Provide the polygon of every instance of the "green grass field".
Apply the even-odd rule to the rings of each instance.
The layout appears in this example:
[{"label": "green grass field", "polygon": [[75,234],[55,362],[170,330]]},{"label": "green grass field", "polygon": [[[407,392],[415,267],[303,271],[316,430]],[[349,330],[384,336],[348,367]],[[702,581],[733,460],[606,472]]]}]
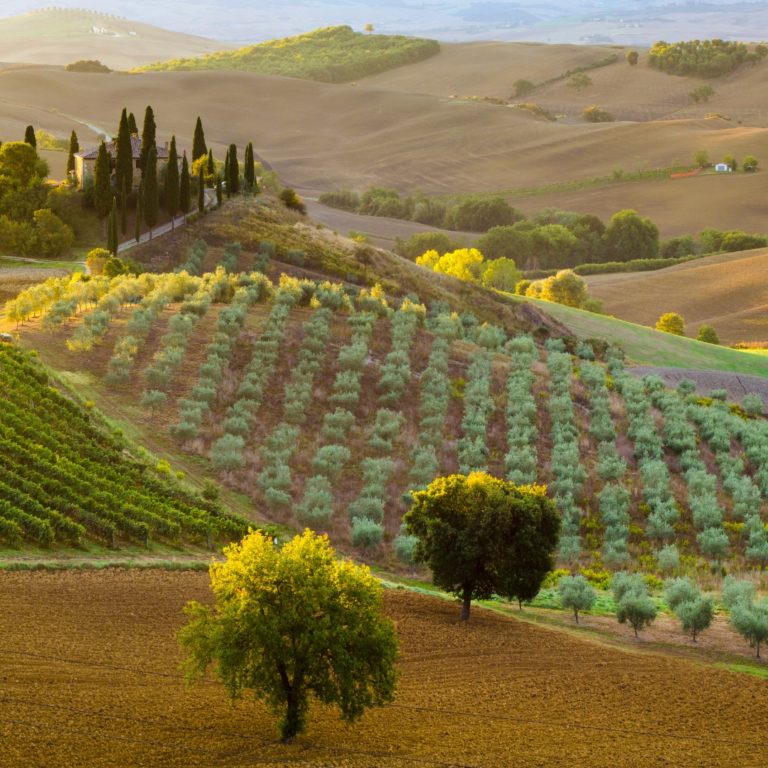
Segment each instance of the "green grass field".
[{"label": "green grass field", "polygon": [[761,376],[768,376],[768,356],[709,344],[660,332],[650,328],[603,315],[596,314],[542,300],[519,297],[509,297],[514,300],[531,302],[565,325],[578,338],[601,338],[621,346],[633,364],[729,372]]}]

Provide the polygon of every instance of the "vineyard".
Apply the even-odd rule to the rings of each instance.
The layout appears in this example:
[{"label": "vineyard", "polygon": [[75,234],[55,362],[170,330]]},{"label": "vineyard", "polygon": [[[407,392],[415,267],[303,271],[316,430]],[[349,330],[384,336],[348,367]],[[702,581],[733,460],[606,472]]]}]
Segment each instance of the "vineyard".
[{"label": "vineyard", "polygon": [[[694,574],[726,561],[742,570],[768,564],[765,500],[768,496],[768,423],[761,418],[762,402],[749,396],[741,407],[727,404],[724,391],[699,399],[689,381],[670,391],[656,377],[636,378],[626,369],[620,349],[596,350],[584,341],[572,347],[555,338],[542,347],[526,334],[508,335],[504,329],[407,298],[393,307],[381,291],[287,277],[274,284],[261,273],[233,274],[224,268],[198,276],[183,272],[109,278],[54,278],[29,290],[7,305],[7,316],[21,324],[21,335],[40,348],[43,359],[55,348],[57,364],[69,370],[93,372],[110,392],[141,410],[140,427],[165,432],[181,451],[208,459],[210,471],[230,487],[250,496],[258,510],[276,522],[328,531],[336,543],[372,556],[411,561],[414,542],[400,527],[412,490],[425,487],[438,473],[486,471],[520,483],[546,483],[563,517],[560,562],[616,571],[633,562],[647,571]],[[126,495],[125,509],[142,509],[144,517],[121,513],[136,529],[111,521],[121,536],[203,536],[235,524],[199,509],[150,506]],[[7,539],[19,538],[21,521],[2,531]],[[94,518],[105,519],[94,487]],[[56,458],[41,447],[46,462]],[[65,528],[57,536],[77,536]],[[97,534],[109,539],[111,527]]]},{"label": "vineyard", "polygon": [[94,421],[88,411],[56,391],[41,365],[32,356],[7,345],[0,345],[0,451],[3,457],[0,467],[0,537],[9,546],[28,543],[43,547],[68,545],[81,546],[94,541],[112,548],[128,542],[146,546],[152,541],[210,546],[214,540],[235,538],[245,530],[245,522],[222,512],[218,507],[185,491],[149,468],[148,464],[127,455],[125,442]]}]

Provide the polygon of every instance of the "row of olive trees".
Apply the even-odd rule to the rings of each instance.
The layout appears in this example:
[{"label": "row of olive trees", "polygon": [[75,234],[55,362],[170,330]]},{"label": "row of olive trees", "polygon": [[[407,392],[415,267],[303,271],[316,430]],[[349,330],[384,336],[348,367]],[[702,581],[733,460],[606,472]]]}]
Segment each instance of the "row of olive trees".
[{"label": "row of olive trees", "polygon": [[538,360],[538,352],[532,336],[520,334],[509,341],[504,349],[510,357],[511,363],[506,386],[506,399],[507,452],[505,456],[505,468],[507,480],[520,485],[535,483],[538,473],[538,451],[537,447],[538,431],[536,420],[537,411],[534,393],[535,374],[533,368],[534,363]]},{"label": "row of olive trees", "polygon": [[464,411],[461,425],[462,435],[458,443],[458,456],[460,472],[464,474],[487,470],[487,447],[486,440],[488,420],[495,407],[491,392],[492,354],[490,350],[480,349],[472,358],[464,391]]},{"label": "row of olive trees", "polygon": [[255,273],[249,277],[242,276],[239,281],[240,285],[235,292],[230,305],[221,311],[217,319],[216,329],[212,339],[205,349],[205,358],[198,371],[197,382],[188,396],[180,401],[179,421],[171,427],[172,434],[179,440],[190,440],[197,437],[202,422],[216,400],[220,385],[227,369],[234,349],[246,320],[249,308],[257,302],[266,300],[272,294],[272,284],[264,277]]}]

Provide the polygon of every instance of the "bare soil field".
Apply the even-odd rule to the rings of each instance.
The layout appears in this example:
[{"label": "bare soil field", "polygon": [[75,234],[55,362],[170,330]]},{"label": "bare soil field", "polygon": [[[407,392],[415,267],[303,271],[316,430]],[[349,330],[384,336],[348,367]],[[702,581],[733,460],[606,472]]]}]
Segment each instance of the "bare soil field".
[{"label": "bare soil field", "polygon": [[395,620],[400,638],[399,685],[395,704],[370,712],[354,727],[343,726],[334,712],[314,705],[308,734],[289,746],[278,745],[273,717],[250,699],[230,707],[221,686],[210,683],[186,690],[181,680],[175,633],[184,621],[181,609],[188,599],[208,600],[207,574],[151,571],[0,573],[3,679],[0,766],[59,767],[63,765],[114,766],[261,766],[278,764],[345,767],[434,765],[451,766],[507,766],[625,768],[652,765],[757,768],[768,760],[768,687],[757,679],[635,649],[623,651],[477,609],[466,627],[457,622],[457,608],[449,602],[398,591],[385,594],[386,612]]},{"label": "bare soil field", "polygon": [[768,248],[706,257],[654,272],[599,275],[586,278],[591,295],[603,301],[606,312],[632,322],[653,326],[660,315],[666,312],[678,312],[685,318],[688,335],[695,337],[698,327],[705,323],[712,325],[718,332],[721,342],[730,344],[740,341],[760,341],[768,338],[768,290],[760,278],[768,266]]}]

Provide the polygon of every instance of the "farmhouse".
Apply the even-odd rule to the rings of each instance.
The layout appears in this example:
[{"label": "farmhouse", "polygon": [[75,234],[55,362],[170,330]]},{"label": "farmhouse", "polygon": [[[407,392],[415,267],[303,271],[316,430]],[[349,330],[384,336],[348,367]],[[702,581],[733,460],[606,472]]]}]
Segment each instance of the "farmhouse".
[{"label": "farmhouse", "polygon": [[[89,150],[75,153],[75,172],[78,188],[82,190],[87,179],[93,177],[94,169],[99,150],[98,146]],[[140,161],[142,141],[138,135],[131,135],[132,155],[135,166],[138,170]],[[111,161],[112,168],[114,168],[116,153],[116,141],[112,140],[105,145]],[[169,154],[167,142],[162,146],[158,145],[157,150],[158,161],[167,161]],[[139,177],[135,173],[134,178],[134,185],[138,187]]]},{"label": "farmhouse", "polygon": [[722,162],[715,165],[715,171],[718,173],[728,173],[733,171],[729,164]]}]

